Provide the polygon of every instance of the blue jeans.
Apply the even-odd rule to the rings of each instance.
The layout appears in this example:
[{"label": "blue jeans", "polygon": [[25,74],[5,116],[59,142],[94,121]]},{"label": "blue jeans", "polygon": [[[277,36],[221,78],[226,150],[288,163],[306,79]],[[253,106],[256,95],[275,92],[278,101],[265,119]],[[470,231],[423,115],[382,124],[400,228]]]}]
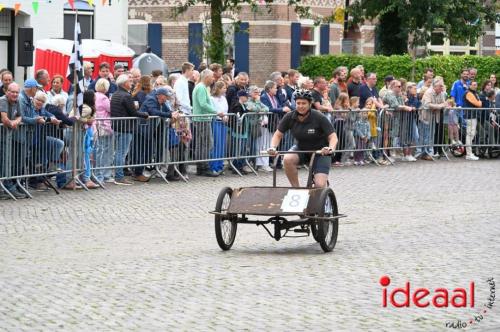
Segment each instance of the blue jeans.
[{"label": "blue jeans", "polygon": [[92,153],[93,149],[93,131],[92,127],[88,127],[86,131],[84,139],[84,172],[82,178],[84,182],[86,182],[90,180],[91,174],[91,164],[90,157]]},{"label": "blue jeans", "polygon": [[[241,138],[231,137],[232,141],[232,147],[231,156],[237,157],[246,155],[247,139],[248,138]],[[245,159],[244,157],[241,159],[237,159],[233,160],[233,164],[236,168],[241,170],[242,168],[245,164]]]},{"label": "blue jeans", "polygon": [[122,167],[125,163],[125,160],[129,150],[133,137],[133,133],[119,132],[115,132],[114,137],[115,135],[115,148],[116,146],[115,154],[114,163],[116,167],[115,174],[115,179],[119,180],[124,178],[124,172]]},{"label": "blue jeans", "polygon": [[[221,121],[212,121],[212,129],[214,141],[214,146],[210,154],[210,159],[221,158],[225,157],[226,139],[226,133],[227,133],[225,124]],[[224,161],[221,159],[219,160],[214,160],[209,162],[209,166],[210,170],[218,172],[222,171],[224,167]]]},{"label": "blue jeans", "polygon": [[95,154],[96,156],[96,167],[98,168],[95,172],[96,178],[101,182],[104,180],[109,180],[112,176],[112,169],[98,169],[104,167],[111,167],[113,160],[113,135],[107,135],[105,136],[99,136],[97,141]]},{"label": "blue jeans", "polygon": [[421,150],[423,154],[431,155],[432,153],[431,138],[431,125],[420,122],[420,145],[422,145],[422,150]]},{"label": "blue jeans", "polygon": [[[73,160],[73,127],[64,129],[64,141],[68,149],[68,153],[67,157],[66,164],[61,163],[60,165],[62,169],[67,170],[67,171],[72,170]],[[84,133],[79,129],[75,129],[78,130],[77,135],[77,142],[76,146],[77,156],[76,164],[78,169],[81,162],[81,158],[83,145]],[[71,178],[71,172],[66,173],[60,173],[56,175],[56,185],[60,188],[66,184],[67,178],[67,173]]]},{"label": "blue jeans", "polygon": [[56,162],[60,160],[61,154],[64,148],[64,142],[61,140],[57,138],[49,136],[46,137],[46,142],[47,154],[48,162]]}]

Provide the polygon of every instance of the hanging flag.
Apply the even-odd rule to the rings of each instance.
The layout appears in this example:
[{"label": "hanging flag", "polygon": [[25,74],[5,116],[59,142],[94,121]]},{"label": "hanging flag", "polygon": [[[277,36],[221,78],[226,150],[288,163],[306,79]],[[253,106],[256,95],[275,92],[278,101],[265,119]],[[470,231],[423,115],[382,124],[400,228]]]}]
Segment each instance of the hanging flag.
[{"label": "hanging flag", "polygon": [[94,0],[88,0],[88,4],[90,7],[94,7]]},{"label": "hanging flag", "polygon": [[69,3],[72,10],[75,10],[75,5],[74,0],[68,0]]},{"label": "hanging flag", "polygon": [[80,88],[78,82],[83,79],[83,66],[82,62],[83,60],[81,52],[82,46],[80,25],[77,14],[75,19],[74,38],[74,42],[73,46],[72,51],[68,65],[67,73],[66,78],[70,81],[72,85],[77,81],[75,88],[76,88],[77,98],[77,105],[80,106],[83,104],[83,92]]},{"label": "hanging flag", "polygon": [[345,16],[345,12],[343,7],[337,7],[334,12],[334,18],[335,22],[340,24],[344,23]]},{"label": "hanging flag", "polygon": [[38,1],[34,1],[32,2],[32,6],[35,16],[38,13],[39,3]]},{"label": "hanging flag", "polygon": [[21,7],[21,3],[15,3],[14,7],[15,11],[15,16],[17,16],[19,11]]}]

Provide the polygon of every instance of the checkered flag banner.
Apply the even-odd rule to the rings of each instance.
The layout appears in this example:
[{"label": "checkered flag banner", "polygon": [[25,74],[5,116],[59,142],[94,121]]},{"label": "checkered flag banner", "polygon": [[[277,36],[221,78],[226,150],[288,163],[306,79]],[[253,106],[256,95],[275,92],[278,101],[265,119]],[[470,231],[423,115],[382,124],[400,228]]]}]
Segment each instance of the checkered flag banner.
[{"label": "checkered flag banner", "polygon": [[[77,75],[76,79],[78,82],[83,79],[83,60],[81,52],[82,46],[81,33],[80,24],[78,19],[78,15],[76,15],[75,21],[74,38],[74,42],[70,59],[68,66],[67,74],[67,78],[73,86],[75,78],[75,74]],[[80,106],[83,104],[83,91],[80,89],[79,84],[76,84],[77,96],[77,105]]]}]

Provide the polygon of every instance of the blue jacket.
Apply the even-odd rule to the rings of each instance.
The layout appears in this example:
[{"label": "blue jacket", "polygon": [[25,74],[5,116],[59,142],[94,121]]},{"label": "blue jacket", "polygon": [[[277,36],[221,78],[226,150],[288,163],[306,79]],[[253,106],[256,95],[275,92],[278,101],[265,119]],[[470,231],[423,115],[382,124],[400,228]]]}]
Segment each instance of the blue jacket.
[{"label": "blue jacket", "polygon": [[[141,112],[149,114],[149,116],[158,116],[162,118],[171,118],[172,114],[170,107],[166,103],[160,104],[157,99],[157,95],[155,91],[154,91],[147,95],[139,110]],[[143,127],[153,123],[157,125],[159,123],[159,119],[150,119],[146,120],[141,118],[139,125],[144,129],[149,127]]]},{"label": "blue jacket", "polygon": [[287,101],[282,100],[278,95],[276,96],[275,97],[277,103],[277,107],[273,107],[272,103],[266,92],[263,92],[261,96],[261,102],[268,107],[270,112],[274,113],[278,113],[282,114],[283,112],[283,107],[286,106],[285,103]]},{"label": "blue jacket", "polygon": [[62,129],[63,125],[65,125],[69,126],[73,126],[73,125],[75,121],[74,119],[70,118],[57,106],[49,104],[48,103],[45,107],[46,111],[54,115],[58,120],[62,121],[60,125]]},{"label": "blue jacket", "polygon": [[143,103],[139,111],[142,112],[147,113],[151,116],[159,116],[163,118],[171,118],[172,112],[168,105],[166,103],[160,104],[157,99],[157,95],[156,91],[154,91],[148,94]]},{"label": "blue jacket", "polygon": [[421,106],[421,101],[417,98],[419,97],[414,96],[410,96],[406,104],[408,106],[416,108],[418,110]]},{"label": "blue jacket", "polygon": [[22,89],[19,95],[19,102],[21,107],[22,117],[22,122],[27,125],[35,125],[36,121],[36,117],[39,115],[35,112],[34,106],[30,97],[26,95],[25,91],[23,90]]}]

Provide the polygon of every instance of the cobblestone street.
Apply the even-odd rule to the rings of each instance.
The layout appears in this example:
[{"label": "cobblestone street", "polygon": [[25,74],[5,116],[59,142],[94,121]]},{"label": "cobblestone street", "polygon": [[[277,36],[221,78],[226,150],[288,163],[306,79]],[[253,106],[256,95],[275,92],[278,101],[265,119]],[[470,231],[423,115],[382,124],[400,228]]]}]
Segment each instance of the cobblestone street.
[{"label": "cobblestone street", "polygon": [[[329,177],[339,203],[339,212],[349,215],[340,221],[338,242],[333,252],[325,254],[312,238],[286,238],[276,242],[260,227],[240,224],[233,249],[225,253],[218,248],[214,233],[213,216],[206,212],[213,209],[219,190],[225,186],[271,185],[271,175],[225,176],[213,179],[192,176],[189,184],[177,182],[166,184],[158,180],[129,187],[107,186],[107,190],[95,190],[91,192],[36,193],[34,200],[0,201],[0,331],[64,330],[107,331],[241,330],[264,331],[447,331],[446,322],[467,322],[467,329],[479,331],[500,331],[500,303],[494,303],[492,310],[484,308],[491,291],[486,279],[500,280],[500,192],[498,178],[500,163],[496,161],[454,161],[399,163],[393,167],[334,168]],[[475,281],[475,308],[458,308],[419,308],[411,303],[409,308],[382,307],[382,289],[379,280],[384,274],[391,278],[390,290],[410,282],[412,288],[468,288],[471,281]],[[279,184],[286,185],[286,179],[280,171]],[[483,319],[469,324],[480,312]],[[307,174],[301,170],[302,180]]]}]

